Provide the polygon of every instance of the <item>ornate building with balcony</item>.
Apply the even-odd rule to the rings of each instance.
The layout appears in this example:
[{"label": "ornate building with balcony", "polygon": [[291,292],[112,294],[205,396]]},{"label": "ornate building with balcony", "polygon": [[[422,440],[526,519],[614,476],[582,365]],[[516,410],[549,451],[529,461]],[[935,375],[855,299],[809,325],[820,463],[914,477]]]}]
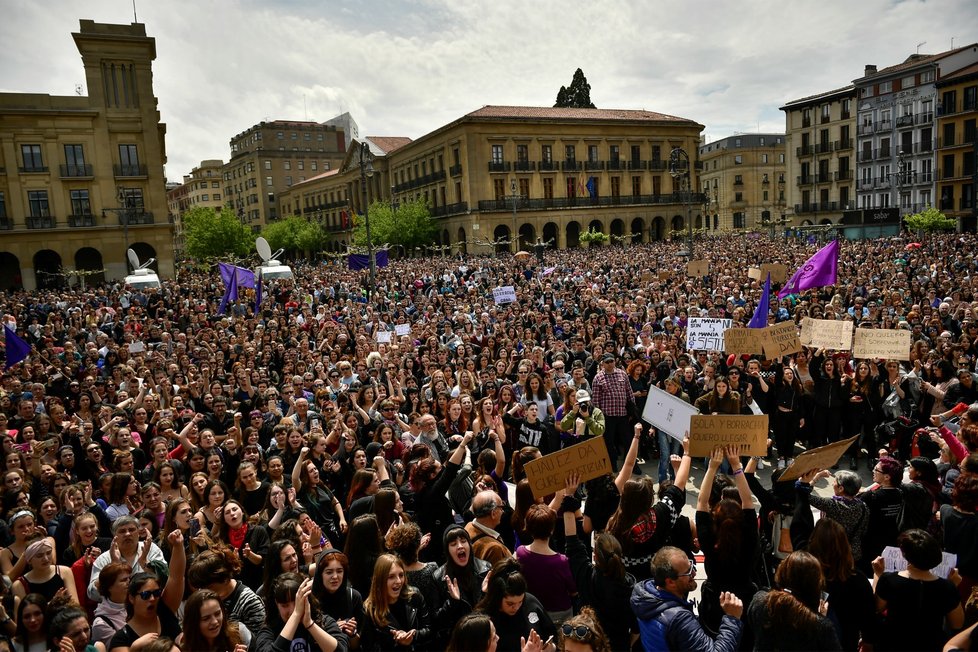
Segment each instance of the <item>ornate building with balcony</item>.
[{"label": "ornate building with balcony", "polygon": [[223,167],[224,204],[234,210],[241,220],[257,232],[265,224],[284,215],[277,204],[277,195],[297,184],[335,168],[344,160],[346,149],[345,135],[341,127],[331,124],[306,121],[278,121],[260,123],[233,137],[230,142],[231,158]]},{"label": "ornate building with balcony", "polygon": [[[683,174],[690,172],[690,189],[698,190],[701,165],[695,155],[703,126],[691,120],[647,111],[499,106],[485,106],[412,141],[368,138],[375,156],[374,167],[382,171],[370,180],[369,199],[398,203],[423,198],[440,226],[437,244],[472,252],[510,250],[514,235],[524,250],[540,239],[558,248],[579,246],[579,234],[592,228],[610,235],[613,242],[662,240],[685,228],[687,211],[702,222],[703,197],[697,192],[688,192],[680,183]],[[280,194],[279,204],[297,214],[322,215],[331,230],[343,214],[343,196],[351,209],[360,212],[359,172],[345,164],[337,175],[323,175],[296,189],[304,194],[298,202],[294,191]],[[677,146],[692,154],[694,170],[670,169],[670,153]]]},{"label": "ornate building with balcony", "polygon": [[978,113],[978,62],[942,77],[936,84],[940,107],[937,130],[937,186],[938,208],[947,216],[957,220],[959,229],[974,232],[978,227],[978,206],[975,201],[978,194],[978,139],[976,135],[976,122]]},{"label": "ornate building with balcony", "polygon": [[147,37],[144,24],[116,25],[80,20],[80,30],[72,35],[81,56],[86,77],[87,95],[61,97],[44,94],[0,93],[0,289],[18,288],[33,289],[120,279],[128,273],[126,249],[131,246],[142,260],[157,258],[154,266],[163,278],[174,274],[172,235],[165,193],[165,125],[161,123],[153,87],[152,61],[156,58],[155,38]]},{"label": "ornate building with balcony", "polygon": [[867,65],[861,78],[854,80],[857,96],[857,207],[862,210],[897,207],[901,218],[936,203],[936,150],[939,145],[938,120],[943,109],[936,85],[944,76],[978,62],[978,43],[933,55],[913,54],[900,64],[881,69],[874,65]]},{"label": "ornate building with balcony", "polygon": [[694,219],[694,227],[709,232],[729,232],[733,230],[756,229],[772,230],[786,227],[787,192],[785,134],[779,133],[762,134],[737,134],[699,147],[699,156],[703,166],[700,178],[700,189],[704,197],[705,220]]},{"label": "ornate building with balcony", "polygon": [[780,108],[786,115],[785,185],[786,195],[786,219],[788,228],[838,224],[845,210],[853,207],[855,201],[854,184],[855,158],[855,87],[850,86],[791,101]]}]

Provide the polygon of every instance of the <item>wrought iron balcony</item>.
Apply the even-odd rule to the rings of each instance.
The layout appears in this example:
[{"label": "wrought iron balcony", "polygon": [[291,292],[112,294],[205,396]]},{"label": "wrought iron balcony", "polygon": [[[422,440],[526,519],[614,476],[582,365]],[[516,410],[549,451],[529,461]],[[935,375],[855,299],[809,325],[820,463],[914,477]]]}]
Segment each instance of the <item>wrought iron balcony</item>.
[{"label": "wrought iron balcony", "polygon": [[94,214],[82,214],[78,215],[68,215],[68,225],[73,228],[88,227],[92,227],[96,226]]},{"label": "wrought iron balcony", "polygon": [[873,123],[867,123],[859,125],[858,130],[858,135],[870,135],[874,133],[874,127]]},{"label": "wrought iron balcony", "polygon": [[851,139],[843,139],[835,141],[835,148],[837,151],[842,150],[847,150],[852,149],[854,145],[854,141],[850,138]]},{"label": "wrought iron balcony", "polygon": [[665,171],[668,167],[668,161],[663,159],[653,159],[648,162],[648,166],[649,170],[654,171]]},{"label": "wrought iron balcony", "polygon": [[590,171],[595,171],[604,169],[604,165],[602,161],[585,161],[585,170]]},{"label": "wrought iron balcony", "polygon": [[76,178],[93,177],[93,166],[90,164],[83,164],[79,165],[60,165],[60,176],[63,178]]},{"label": "wrought iron balcony", "polygon": [[0,219],[0,230],[13,230],[13,221],[8,218],[4,217]]},{"label": "wrought iron balcony", "polygon": [[842,170],[835,172],[835,180],[840,181],[847,181],[853,179],[853,173],[851,169],[847,170]]},{"label": "wrought iron balcony", "polygon": [[[557,198],[523,199],[516,201],[517,210],[536,210],[557,209],[577,207],[598,207],[661,204],[670,204],[681,205],[687,202],[687,193],[672,193],[655,195],[629,195],[592,197],[567,197]],[[499,199],[497,200],[479,200],[478,207],[479,212],[511,212],[513,208],[513,200]],[[689,193],[689,204],[695,205],[704,204],[706,195],[702,193]]]},{"label": "wrought iron balcony", "polygon": [[812,145],[805,145],[796,147],[796,157],[810,156],[814,153],[814,149]]},{"label": "wrought iron balcony", "polygon": [[509,172],[511,169],[511,164],[508,162],[488,162],[488,170],[490,173],[505,172]]},{"label": "wrought iron balcony", "polygon": [[551,160],[540,160],[538,166],[538,171],[555,171],[559,170],[559,165],[555,162]]},{"label": "wrought iron balcony", "polygon": [[565,171],[581,171],[583,166],[582,162],[572,159],[568,159],[562,162],[562,169]]},{"label": "wrought iron balcony", "polygon": [[57,219],[53,216],[28,216],[26,219],[27,229],[53,229],[56,227]]},{"label": "wrought iron balcony", "polygon": [[639,170],[646,169],[645,161],[638,159],[633,159],[628,161],[628,170]]},{"label": "wrought iron balcony", "polygon": [[116,178],[125,177],[143,177],[147,176],[147,165],[114,165],[113,168],[114,175]]},{"label": "wrought iron balcony", "polygon": [[140,211],[125,212],[119,212],[119,224],[123,225],[127,224],[131,226],[134,225],[151,225],[155,223],[153,215],[151,212]]},{"label": "wrought iron balcony", "polygon": [[468,206],[467,202],[459,202],[457,203],[440,206],[431,209],[431,213],[432,217],[443,217],[453,215],[468,213]]},{"label": "wrought iron balcony", "polygon": [[625,170],[626,166],[625,161],[621,159],[608,160],[606,166],[608,170]]},{"label": "wrought iron balcony", "polygon": [[39,165],[30,165],[28,166],[24,166],[17,168],[20,173],[48,173],[48,167]]},{"label": "wrought iron balcony", "polygon": [[824,142],[815,144],[815,154],[822,154],[829,153],[833,150],[831,142]]},{"label": "wrought iron balcony", "polygon": [[534,162],[526,160],[521,161],[516,161],[513,165],[514,171],[533,171],[535,167]]},{"label": "wrought iron balcony", "polygon": [[914,115],[912,114],[900,116],[896,119],[896,123],[897,127],[912,126],[914,123]]},{"label": "wrought iron balcony", "polygon": [[454,177],[454,176],[458,176],[462,174],[462,167],[461,163],[453,164],[449,169],[449,174]]}]

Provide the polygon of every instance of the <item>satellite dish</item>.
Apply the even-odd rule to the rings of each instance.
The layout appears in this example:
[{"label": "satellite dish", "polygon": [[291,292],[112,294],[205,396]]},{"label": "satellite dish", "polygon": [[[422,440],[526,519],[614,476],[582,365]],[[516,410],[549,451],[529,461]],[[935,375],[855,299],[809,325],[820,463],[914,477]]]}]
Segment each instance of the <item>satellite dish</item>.
[{"label": "satellite dish", "polygon": [[259,236],[256,240],[256,248],[259,255],[263,261],[269,261],[272,257],[272,253],[269,245],[267,241],[264,237]]},{"label": "satellite dish", "polygon": [[127,256],[130,264],[133,270],[139,269],[139,260],[137,255],[131,247],[127,251]]}]

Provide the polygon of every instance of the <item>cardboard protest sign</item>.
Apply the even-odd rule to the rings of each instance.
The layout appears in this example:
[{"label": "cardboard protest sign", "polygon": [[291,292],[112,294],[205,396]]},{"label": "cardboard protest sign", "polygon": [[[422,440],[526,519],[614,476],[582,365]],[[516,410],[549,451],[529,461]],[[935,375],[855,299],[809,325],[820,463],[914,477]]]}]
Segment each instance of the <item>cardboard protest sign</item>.
[{"label": "cardboard protest sign", "polygon": [[797,456],[792,463],[780,477],[778,481],[792,481],[813,470],[829,469],[836,464],[852,443],[858,439],[858,434],[857,436],[805,451]]},{"label": "cardboard protest sign", "polygon": [[602,437],[593,437],[583,442],[544,456],[528,463],[523,467],[535,498],[540,498],[554,493],[563,487],[567,477],[573,474],[579,475],[582,482],[613,472],[606,444]]},{"label": "cardboard protest sign", "polygon": [[776,263],[764,264],[759,267],[751,267],[748,271],[748,277],[755,280],[764,281],[770,272],[772,283],[784,283],[788,277],[788,269],[784,264]]},{"label": "cardboard protest sign", "polygon": [[662,281],[666,281],[672,278],[673,274],[671,271],[659,271],[657,277],[660,282]]},{"label": "cardboard protest sign", "polygon": [[[886,572],[898,572],[907,569],[907,562],[899,548],[891,546],[886,546],[881,555],[884,560]],[[941,564],[930,571],[941,578],[948,578],[951,572],[957,565],[957,555],[953,553],[943,552]]]},{"label": "cardboard protest sign", "polygon": [[515,290],[513,286],[503,286],[501,287],[493,288],[493,298],[495,303],[498,304],[512,303],[517,301]]},{"label": "cardboard protest sign", "polygon": [[911,344],[911,332],[903,329],[878,329],[856,328],[853,342],[853,358],[874,358],[898,360],[909,360]]},{"label": "cardboard protest sign", "polygon": [[642,414],[642,419],[656,428],[666,433],[681,442],[690,427],[690,418],[699,412],[694,406],[671,394],[654,386],[651,386]]},{"label": "cardboard protest sign", "polygon": [[705,457],[710,455],[716,446],[739,445],[743,447],[741,455],[762,456],[767,455],[768,415],[695,415],[691,417],[690,438],[690,452],[693,457]]},{"label": "cardboard protest sign", "polygon": [[709,261],[704,259],[690,261],[687,265],[687,276],[698,277],[707,275],[709,271]]},{"label": "cardboard protest sign", "polygon": [[687,327],[687,350],[724,351],[724,332],[732,326],[732,319],[710,318],[703,318],[695,317],[689,319]]},{"label": "cardboard protest sign", "polygon": [[409,335],[411,331],[411,326],[408,324],[396,324],[395,327],[395,334],[399,337],[401,337]]},{"label": "cardboard protest sign", "polygon": [[766,339],[764,331],[768,329],[736,328],[729,328],[724,333],[724,351],[728,353],[738,354],[759,355],[765,352],[764,344]]},{"label": "cardboard protest sign", "polygon": [[653,276],[651,272],[643,272],[641,276],[641,284],[648,284],[652,282]]},{"label": "cardboard protest sign", "polygon": [[853,330],[853,323],[848,321],[825,320],[806,318],[802,322],[801,344],[815,348],[823,348],[837,350],[850,350],[852,346]]},{"label": "cardboard protest sign", "polygon": [[795,324],[790,321],[776,324],[765,329],[766,333],[764,344],[764,355],[769,359],[775,360],[787,355],[798,352],[803,349]]},{"label": "cardboard protest sign", "polygon": [[379,343],[390,343],[392,339],[392,335],[391,331],[376,331],[376,341]]}]

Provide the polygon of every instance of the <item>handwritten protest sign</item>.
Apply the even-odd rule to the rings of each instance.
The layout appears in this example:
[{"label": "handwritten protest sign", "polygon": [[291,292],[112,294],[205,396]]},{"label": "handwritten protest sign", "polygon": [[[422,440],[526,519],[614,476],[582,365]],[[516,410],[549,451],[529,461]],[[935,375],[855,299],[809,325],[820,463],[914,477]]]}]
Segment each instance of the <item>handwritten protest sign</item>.
[{"label": "handwritten protest sign", "polygon": [[764,342],[764,355],[769,359],[777,359],[783,356],[798,352],[803,349],[795,324],[790,321],[786,322],[782,322],[766,328],[766,336]]},{"label": "handwritten protest sign", "polygon": [[376,331],[376,341],[379,343],[390,343],[392,339],[392,335],[391,331]]},{"label": "handwritten protest sign", "polygon": [[410,324],[396,324],[395,327],[395,332],[398,337],[401,337],[409,335],[411,331],[411,327]]},{"label": "handwritten protest sign", "polygon": [[772,283],[784,283],[788,277],[788,268],[783,264],[777,263],[763,264],[759,267],[751,267],[748,271],[748,277],[752,279],[762,281],[766,280],[767,274],[770,273]]},{"label": "handwritten protest sign", "polygon": [[524,467],[534,498],[540,498],[552,494],[563,487],[567,477],[576,473],[582,482],[613,472],[606,444],[602,437],[595,437],[529,462]]},{"label": "handwritten protest sign", "polygon": [[668,280],[672,278],[673,274],[671,271],[659,271],[657,277],[660,282]]},{"label": "handwritten protest sign", "polygon": [[[899,548],[891,546],[886,546],[882,553],[886,572],[898,572],[907,569],[907,562]],[[930,571],[941,578],[948,578],[951,572],[957,566],[957,555],[952,553],[943,552],[941,564]]]},{"label": "handwritten protest sign", "polygon": [[767,455],[768,415],[695,415],[691,417],[690,432],[690,452],[693,457],[708,457],[716,446],[739,445],[743,447],[741,455],[762,456]]},{"label": "handwritten protest sign", "polygon": [[697,409],[692,405],[675,396],[652,385],[642,413],[643,420],[681,442],[690,427],[690,420],[693,415],[698,414]]},{"label": "handwritten protest sign", "polygon": [[641,283],[646,285],[652,282],[653,278],[652,273],[647,271],[642,273],[641,278]]},{"label": "handwritten protest sign", "polygon": [[493,289],[493,298],[495,303],[498,304],[512,303],[517,301],[515,290],[513,286],[503,286],[494,288]]},{"label": "handwritten protest sign", "polygon": [[876,329],[856,328],[853,342],[853,358],[875,358],[899,360],[909,360],[911,344],[911,332],[903,329]]},{"label": "handwritten protest sign", "polygon": [[850,350],[852,346],[853,328],[852,322],[831,320],[824,320],[805,318],[802,322],[801,344],[807,346],[837,350]]},{"label": "handwritten protest sign", "polygon": [[709,261],[704,259],[690,261],[687,265],[687,276],[698,277],[707,275],[709,271]]},{"label": "handwritten protest sign", "polygon": [[852,443],[858,439],[858,434],[857,436],[805,451],[797,456],[792,463],[780,477],[778,481],[792,481],[813,470],[829,469],[836,464]]},{"label": "handwritten protest sign", "polygon": [[732,326],[732,319],[710,318],[690,318],[687,328],[687,350],[724,351],[724,332]]},{"label": "handwritten protest sign", "polygon": [[736,328],[729,328],[724,333],[724,351],[728,353],[755,355],[764,353],[765,336],[764,332],[768,329]]},{"label": "handwritten protest sign", "polygon": [[130,353],[140,353],[145,351],[145,346],[144,342],[140,341],[129,343],[128,348]]}]

